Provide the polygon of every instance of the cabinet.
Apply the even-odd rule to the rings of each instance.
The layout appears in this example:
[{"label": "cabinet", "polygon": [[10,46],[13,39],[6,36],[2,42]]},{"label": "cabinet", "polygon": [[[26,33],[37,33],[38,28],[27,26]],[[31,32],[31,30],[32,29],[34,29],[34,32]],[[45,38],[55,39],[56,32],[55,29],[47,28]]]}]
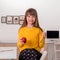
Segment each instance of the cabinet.
[{"label": "cabinet", "polygon": [[60,39],[56,40],[47,40],[46,44],[47,42],[47,46],[48,50],[47,48],[48,52],[48,60],[60,60]]},{"label": "cabinet", "polygon": [[54,44],[54,48],[55,54],[55,60],[60,60],[60,41],[56,41]]}]

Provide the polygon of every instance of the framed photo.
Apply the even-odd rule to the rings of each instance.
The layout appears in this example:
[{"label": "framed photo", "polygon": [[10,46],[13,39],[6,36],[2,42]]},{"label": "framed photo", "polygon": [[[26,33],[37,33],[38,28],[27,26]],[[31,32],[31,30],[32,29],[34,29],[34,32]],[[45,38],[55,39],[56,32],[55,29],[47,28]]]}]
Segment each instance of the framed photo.
[{"label": "framed photo", "polygon": [[20,15],[20,20],[24,20],[25,16],[24,15]]},{"label": "framed photo", "polygon": [[19,23],[21,26],[23,24],[24,20],[20,20]]},{"label": "framed photo", "polygon": [[3,16],[1,18],[1,23],[6,23],[6,18],[7,17]]},{"label": "framed photo", "polygon": [[8,24],[12,24],[12,16],[7,16],[6,19],[7,19],[6,23]]},{"label": "framed photo", "polygon": [[13,24],[19,24],[19,16],[13,16]]}]

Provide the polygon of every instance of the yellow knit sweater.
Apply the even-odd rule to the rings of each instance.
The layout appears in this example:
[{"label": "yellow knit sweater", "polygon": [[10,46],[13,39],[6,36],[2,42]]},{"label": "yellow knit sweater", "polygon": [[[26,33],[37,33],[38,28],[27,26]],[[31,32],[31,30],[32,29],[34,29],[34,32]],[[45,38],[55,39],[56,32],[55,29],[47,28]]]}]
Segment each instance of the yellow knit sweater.
[{"label": "yellow knit sweater", "polygon": [[[28,27],[24,27],[20,29],[19,28],[18,35],[18,40],[17,45],[20,51],[25,50],[23,49],[30,48],[31,49],[32,48],[37,49],[35,50],[40,51],[41,48],[44,47],[45,41],[43,37],[42,32],[39,28],[34,27],[30,28]],[[20,42],[20,38],[23,38],[21,37],[26,37],[26,39],[27,39],[25,44],[21,44]]]}]

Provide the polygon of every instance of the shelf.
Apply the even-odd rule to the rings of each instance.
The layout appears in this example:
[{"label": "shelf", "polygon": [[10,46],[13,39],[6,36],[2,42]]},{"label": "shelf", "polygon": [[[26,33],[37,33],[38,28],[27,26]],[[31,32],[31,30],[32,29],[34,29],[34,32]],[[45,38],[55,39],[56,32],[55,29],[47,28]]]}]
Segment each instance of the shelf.
[{"label": "shelf", "polygon": [[56,60],[60,60],[60,58],[56,58]]},{"label": "shelf", "polygon": [[60,50],[56,50],[55,52],[60,52]]}]

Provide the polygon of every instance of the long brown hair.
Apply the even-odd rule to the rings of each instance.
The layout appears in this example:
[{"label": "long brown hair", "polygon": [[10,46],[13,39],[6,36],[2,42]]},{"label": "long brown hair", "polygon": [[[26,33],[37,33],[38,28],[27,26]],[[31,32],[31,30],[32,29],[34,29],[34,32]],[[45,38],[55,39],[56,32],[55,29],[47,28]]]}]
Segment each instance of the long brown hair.
[{"label": "long brown hair", "polygon": [[21,28],[27,26],[27,21],[26,17],[29,15],[31,15],[35,17],[35,22],[33,24],[34,27],[37,27],[41,29],[41,31],[43,31],[41,27],[39,26],[38,19],[37,11],[35,9],[31,8],[30,8],[25,12],[25,16],[24,21],[21,27]]}]

